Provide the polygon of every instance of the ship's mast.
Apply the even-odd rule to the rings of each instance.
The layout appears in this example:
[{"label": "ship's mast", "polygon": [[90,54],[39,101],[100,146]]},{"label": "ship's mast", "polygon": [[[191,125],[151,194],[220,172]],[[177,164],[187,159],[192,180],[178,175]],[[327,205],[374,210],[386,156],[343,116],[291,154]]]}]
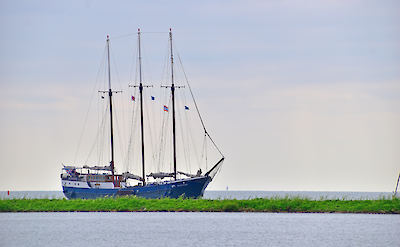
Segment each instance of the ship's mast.
[{"label": "ship's mast", "polygon": [[140,38],[141,32],[140,34],[140,29],[138,29],[138,49],[139,69],[139,82],[140,82],[139,86],[132,86],[134,87],[138,87],[139,89],[140,110],[141,128],[141,136],[142,156],[142,176],[143,186],[146,185],[145,176],[145,163],[144,134],[144,129],[143,110],[143,88],[146,87],[153,87],[151,86],[144,86],[142,82],[142,68],[141,59],[142,61],[141,52],[141,42]]},{"label": "ship's mast", "polygon": [[174,180],[176,180],[177,171],[176,167],[176,134],[175,111],[175,87],[174,83],[173,64],[173,54],[172,35],[172,31],[171,28],[169,33],[170,37],[170,41],[171,57],[171,85],[172,101],[172,105],[173,125],[173,151],[174,171]]},{"label": "ship's mast", "polygon": [[110,115],[110,134],[111,150],[111,154],[110,169],[112,173],[112,178],[113,182],[115,182],[114,179],[115,168],[114,163],[114,146],[113,127],[113,116],[112,97],[113,93],[123,92],[121,91],[112,91],[111,85],[111,81],[110,62],[110,55],[109,40],[109,36],[107,36],[107,46],[108,66],[108,72],[109,86],[109,90],[107,91],[98,91],[104,93],[108,93],[109,97]]},{"label": "ship's mast", "polygon": [[114,182],[114,154],[113,135],[113,124],[112,105],[112,93],[111,84],[110,65],[110,61],[109,42],[109,36],[107,36],[107,43],[108,61],[108,67],[109,85],[109,92],[110,110],[110,135],[111,145],[111,163],[110,163],[113,179]]},{"label": "ship's mast", "polygon": [[138,29],[138,46],[139,52],[138,50],[139,60],[139,71],[140,83],[139,87],[140,97],[140,101],[141,121],[141,131],[142,151],[142,171],[143,185],[145,185],[145,162],[144,143],[144,136],[143,117],[143,95],[142,90],[143,92],[142,75],[141,60],[140,33],[140,29]]},{"label": "ship's mast", "polygon": [[172,33],[171,28],[169,33],[170,37],[170,47],[171,59],[170,57],[171,65],[171,86],[160,86],[166,88],[170,87],[171,88],[172,102],[172,110],[173,126],[172,124],[173,132],[173,152],[174,170],[173,175],[174,173],[174,180],[178,179],[177,178],[177,168],[176,149],[176,129],[175,110],[175,89],[178,88],[182,88],[185,86],[175,86],[174,79],[174,72],[173,67],[174,69],[173,58],[173,48],[172,37]]}]

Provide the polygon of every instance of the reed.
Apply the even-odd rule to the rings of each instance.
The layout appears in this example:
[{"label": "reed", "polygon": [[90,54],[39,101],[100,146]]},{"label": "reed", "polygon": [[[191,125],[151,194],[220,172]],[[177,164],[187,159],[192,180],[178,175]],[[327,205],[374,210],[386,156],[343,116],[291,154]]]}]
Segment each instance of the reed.
[{"label": "reed", "polygon": [[0,199],[0,212],[114,212],[217,212],[273,212],[308,213],[367,213],[400,214],[400,199],[396,198],[382,198],[374,200],[357,200],[335,199],[330,200],[321,198],[317,200],[307,198],[293,197],[287,197],[257,198],[244,200],[228,199],[219,199],[215,200],[207,199],[187,199],[183,198],[173,199],[168,198],[158,199],[148,199],[132,196],[124,196],[126,197],[87,199],[74,199],[76,200],[40,198],[42,199]]}]

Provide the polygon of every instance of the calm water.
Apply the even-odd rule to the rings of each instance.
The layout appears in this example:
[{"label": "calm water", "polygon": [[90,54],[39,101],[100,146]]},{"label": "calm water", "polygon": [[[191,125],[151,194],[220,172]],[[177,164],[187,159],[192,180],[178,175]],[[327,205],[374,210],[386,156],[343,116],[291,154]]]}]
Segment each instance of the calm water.
[{"label": "calm water", "polygon": [[[344,199],[378,199],[382,197],[388,198],[392,196],[393,192],[348,192],[314,191],[205,191],[204,198],[211,199],[247,199],[252,198],[275,197],[275,196],[282,197],[288,196],[291,197],[297,196],[302,197],[307,197],[313,199],[337,199],[335,198]],[[10,191],[10,195],[7,194],[7,191],[0,191],[0,198],[64,198],[62,191]]]},{"label": "calm water", "polygon": [[[344,214],[300,214],[278,213],[204,213],[193,212],[169,213],[153,212],[139,213],[133,212],[110,213],[104,212],[78,213],[0,213],[0,246],[149,246],[400,246],[400,215]],[[334,198],[351,199],[375,199],[392,196],[392,192],[331,192],[267,191],[206,191],[204,197],[212,199],[244,199],[262,197],[290,197],[297,196],[318,199],[330,199]],[[62,191],[11,191],[9,196],[6,191],[1,191],[0,198],[64,198]]]},{"label": "calm water", "polygon": [[189,212],[173,213],[150,212],[144,213],[130,212],[114,213],[100,212],[86,213],[75,212],[70,213],[0,213],[0,246],[137,246],[365,246],[399,246],[400,240],[399,228],[400,224],[400,215],[338,214],[301,214],[279,213],[204,213]]}]

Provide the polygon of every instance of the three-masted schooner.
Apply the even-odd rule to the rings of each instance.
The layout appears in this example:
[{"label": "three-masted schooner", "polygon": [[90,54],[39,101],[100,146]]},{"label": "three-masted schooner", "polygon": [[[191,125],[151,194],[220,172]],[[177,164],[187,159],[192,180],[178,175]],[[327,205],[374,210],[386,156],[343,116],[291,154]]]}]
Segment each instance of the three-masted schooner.
[{"label": "three-masted schooner", "polygon": [[[128,195],[134,195],[147,198],[159,198],[166,197],[175,198],[182,197],[196,198],[202,196],[207,186],[213,179],[221,167],[224,160],[224,157],[217,147],[221,157],[204,175],[200,170],[195,174],[186,173],[177,170],[177,160],[175,106],[175,90],[180,87],[174,84],[174,76],[172,34],[170,29],[169,36],[170,41],[171,85],[162,87],[170,89],[172,102],[172,139],[173,143],[172,154],[173,171],[169,172],[152,172],[146,176],[145,155],[145,131],[143,113],[143,88],[150,87],[142,84],[141,66],[140,29],[138,31],[139,44],[138,49],[140,81],[139,85],[133,87],[139,88],[141,145],[141,166],[142,172],[141,176],[133,174],[128,171],[120,174],[116,173],[114,161],[113,107],[112,102],[113,94],[117,92],[112,90],[110,71],[110,49],[109,44],[110,40],[107,35],[108,89],[100,92],[108,94],[109,100],[110,139],[111,159],[110,163],[105,166],[98,165],[92,166],[84,165],[80,167],[72,166],[63,166],[61,177],[63,191],[66,197],[70,199],[81,198],[93,198],[109,196]],[[137,180],[141,182],[131,187],[129,180]],[[151,177],[156,180],[150,183],[146,182],[146,177]],[[204,125],[202,120],[205,136],[209,136]]]}]

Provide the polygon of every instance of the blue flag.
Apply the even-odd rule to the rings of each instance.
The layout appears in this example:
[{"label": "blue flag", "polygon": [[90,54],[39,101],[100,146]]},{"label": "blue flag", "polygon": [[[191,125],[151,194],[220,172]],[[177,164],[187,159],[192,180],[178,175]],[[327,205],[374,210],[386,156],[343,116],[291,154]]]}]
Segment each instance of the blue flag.
[{"label": "blue flag", "polygon": [[185,110],[189,110],[189,107],[187,106],[185,106]]},{"label": "blue flag", "polygon": [[152,98],[150,99],[155,100],[155,97],[153,96],[150,97]]}]

